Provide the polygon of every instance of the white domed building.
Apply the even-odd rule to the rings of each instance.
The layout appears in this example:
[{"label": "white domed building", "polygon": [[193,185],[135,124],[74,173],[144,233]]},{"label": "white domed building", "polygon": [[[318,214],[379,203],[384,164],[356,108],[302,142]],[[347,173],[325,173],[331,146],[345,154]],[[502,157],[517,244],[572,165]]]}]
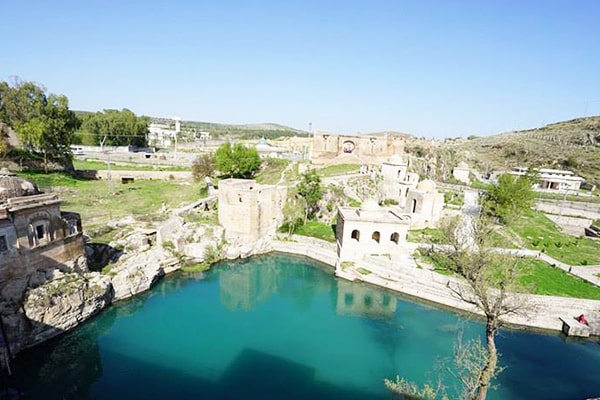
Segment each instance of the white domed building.
[{"label": "white domed building", "polygon": [[337,219],[336,232],[338,255],[340,261],[362,259],[364,255],[373,254],[394,253],[400,249],[399,245],[405,241],[411,222],[411,217],[397,210],[381,208],[376,201],[371,199],[364,202],[360,208],[346,207],[339,207]]},{"label": "white domed building", "polygon": [[408,162],[402,159],[400,155],[394,154],[387,161],[382,163],[381,172],[383,178],[381,190],[384,199],[392,199],[397,201],[400,207],[404,207],[406,203],[406,199],[409,192],[416,187],[419,180],[419,174],[408,172]]},{"label": "white domed building", "polygon": [[428,227],[432,227],[436,226],[442,215],[444,204],[444,197],[442,193],[438,192],[434,181],[427,179],[418,183],[415,189],[408,192],[404,209],[411,217],[412,221],[411,225],[411,229],[422,229]]}]

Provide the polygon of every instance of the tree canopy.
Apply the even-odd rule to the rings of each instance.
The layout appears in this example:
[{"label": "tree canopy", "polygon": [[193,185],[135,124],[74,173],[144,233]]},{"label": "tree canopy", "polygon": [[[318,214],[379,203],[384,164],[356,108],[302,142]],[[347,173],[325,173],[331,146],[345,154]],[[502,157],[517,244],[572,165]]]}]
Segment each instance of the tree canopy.
[{"label": "tree canopy", "polygon": [[321,185],[321,178],[313,168],[303,174],[300,182],[297,187],[299,195],[305,199],[306,203],[306,219],[313,218],[319,209],[318,207],[318,203],[323,196]]},{"label": "tree canopy", "polygon": [[483,199],[482,204],[485,212],[498,218],[501,222],[506,224],[522,215],[523,212],[533,206],[535,201],[535,194],[532,188],[532,182],[533,176],[518,176],[510,174],[504,174],[499,176],[497,184],[491,186]]},{"label": "tree canopy", "polygon": [[215,164],[217,168],[222,174],[235,178],[250,178],[257,172],[261,165],[261,161],[256,149],[254,148],[247,147],[239,143],[232,146],[229,142],[220,145],[215,154]]},{"label": "tree canopy", "polygon": [[215,158],[213,154],[206,153],[198,156],[192,165],[192,175],[195,181],[199,181],[206,177],[211,177],[215,170]]},{"label": "tree canopy", "polygon": [[109,109],[101,112],[80,115],[79,117],[82,122],[82,129],[94,135],[94,143],[111,146],[123,146],[130,145],[142,147],[146,146],[146,135],[148,131],[149,117],[139,117],[134,113],[128,109],[118,110]]},{"label": "tree canopy", "polygon": [[48,161],[55,161],[60,163],[64,166],[70,166],[72,157],[69,148],[73,141],[75,131],[80,124],[74,112],[69,109],[67,96],[46,93],[46,89],[33,82],[26,82],[16,79],[12,85],[6,82],[0,82],[0,120],[13,128],[19,136],[25,148],[33,152],[41,153],[44,157],[44,165],[47,172]]}]

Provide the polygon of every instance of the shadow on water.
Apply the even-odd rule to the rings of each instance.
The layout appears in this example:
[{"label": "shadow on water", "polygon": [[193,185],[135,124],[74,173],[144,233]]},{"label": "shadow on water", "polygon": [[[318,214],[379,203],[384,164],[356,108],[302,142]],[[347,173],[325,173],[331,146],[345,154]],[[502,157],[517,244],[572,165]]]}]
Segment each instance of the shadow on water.
[{"label": "shadow on water", "polygon": [[[52,341],[20,354],[15,363],[15,383],[27,393],[25,399],[199,399],[375,399],[390,398],[383,388],[382,378],[396,373],[413,374],[412,380],[422,380],[422,370],[432,370],[437,355],[451,355],[456,332],[464,329],[468,338],[480,335],[482,326],[474,321],[465,322],[455,314],[429,306],[420,306],[369,286],[331,279],[330,271],[318,269],[301,259],[278,256],[260,257],[243,263],[223,263],[207,273],[190,276],[175,274],[162,281],[151,291],[111,307],[94,320]],[[498,378],[499,390],[490,394],[490,399],[583,399],[600,395],[600,380],[597,376],[600,356],[597,342],[566,343],[559,336],[502,331],[498,339],[503,364],[509,368]],[[287,327],[297,335],[292,339],[281,336]],[[315,356],[305,357],[302,345],[314,350]],[[356,369],[360,375],[328,373]],[[186,350],[168,360],[169,355],[184,345]],[[248,329],[253,324],[270,327],[264,330]],[[295,324],[287,325],[292,315],[301,317]],[[226,324],[212,326],[222,316]],[[170,316],[179,314],[185,317],[178,321]],[[308,347],[304,339],[315,339]],[[341,351],[327,351],[337,347]]]},{"label": "shadow on water", "polygon": [[350,388],[343,388],[316,381],[313,369],[281,358],[248,348],[242,350],[218,380],[214,382],[155,364],[146,362],[103,349],[103,357],[108,357],[121,370],[129,372],[120,374],[110,374],[110,378],[102,379],[102,386],[96,384],[103,374],[101,359],[97,346],[93,346],[93,340],[76,343],[67,340],[59,347],[75,345],[71,349],[76,352],[85,349],[76,359],[71,356],[62,357],[62,348],[52,349],[52,353],[58,352],[58,356],[53,354],[49,357],[63,358],[61,362],[45,363],[44,368],[26,373],[40,373],[40,384],[25,391],[23,399],[129,399],[157,399],[161,398],[184,399],[273,399],[277,398],[296,399],[344,399],[357,400],[382,398],[379,396]]}]

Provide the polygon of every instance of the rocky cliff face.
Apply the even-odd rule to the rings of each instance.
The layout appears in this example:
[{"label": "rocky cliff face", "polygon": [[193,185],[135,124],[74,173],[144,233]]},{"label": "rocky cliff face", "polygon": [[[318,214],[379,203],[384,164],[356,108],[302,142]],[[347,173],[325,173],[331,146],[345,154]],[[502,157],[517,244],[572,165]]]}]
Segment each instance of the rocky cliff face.
[{"label": "rocky cliff face", "polygon": [[165,269],[171,271],[178,268],[179,260],[171,255],[171,253],[161,247],[157,247],[140,253],[135,253],[127,257],[123,257],[116,266],[110,270],[111,280],[114,291],[113,301],[122,300],[149,289],[159,278],[166,274]]},{"label": "rocky cliff face", "polygon": [[64,268],[47,271],[37,271],[26,277],[15,278],[8,284],[0,285],[0,310],[5,326],[9,332],[9,340],[13,354],[71,329],[97,313],[112,302],[128,298],[151,288],[154,283],[163,276],[178,269],[187,261],[211,263],[219,259],[232,259],[265,253],[272,249],[270,237],[265,237],[252,244],[243,243],[232,240],[227,243],[224,239],[224,229],[220,226],[186,223],[179,217],[173,217],[158,226],[155,237],[146,231],[133,231],[124,236],[120,241],[109,246],[87,246],[86,251],[87,258],[109,262],[112,266],[108,273],[88,272],[84,258]]},{"label": "rocky cliff face", "polygon": [[22,310],[9,319],[9,325],[16,325],[21,333],[16,350],[37,344],[72,328],[101,310],[110,303],[112,296],[112,288],[109,278],[98,273],[79,274],[74,272],[66,274],[56,270],[53,277],[37,287],[28,289],[25,293]]}]

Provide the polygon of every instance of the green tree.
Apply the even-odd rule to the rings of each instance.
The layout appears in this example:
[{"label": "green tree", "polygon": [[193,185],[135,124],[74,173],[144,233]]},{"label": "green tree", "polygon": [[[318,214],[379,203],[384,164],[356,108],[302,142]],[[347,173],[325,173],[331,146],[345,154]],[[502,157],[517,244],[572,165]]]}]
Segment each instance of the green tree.
[{"label": "green tree", "polygon": [[235,178],[251,178],[259,169],[261,165],[261,161],[256,149],[254,148],[247,147],[239,143],[232,146],[230,143],[226,143],[218,147],[215,153],[215,164],[218,170],[224,175]]},{"label": "green tree", "polygon": [[535,194],[532,188],[532,180],[535,175],[527,176],[520,176],[509,174],[504,174],[499,176],[498,181],[495,185],[491,186],[487,192],[483,197],[482,205],[485,212],[490,215],[497,217],[502,223],[507,224],[514,220],[522,215],[524,211],[532,207],[535,202]]},{"label": "green tree", "polygon": [[298,194],[306,200],[305,221],[314,218],[319,209],[318,203],[322,198],[323,196],[320,177],[314,169],[311,169],[303,174],[300,182],[297,187]]},{"label": "green tree", "polygon": [[23,82],[16,79],[12,87],[6,82],[0,83],[0,117],[4,122],[13,127],[22,140],[25,148],[33,152],[40,152],[44,158],[44,168],[47,173],[49,161],[55,161],[70,169],[72,168],[71,156],[69,148],[73,140],[74,131],[79,127],[79,121],[68,106],[68,100],[66,96],[52,94],[46,95],[45,89],[32,82]]},{"label": "green tree", "polygon": [[212,176],[215,170],[215,158],[213,154],[207,153],[198,156],[195,160],[192,165],[192,175],[195,181],[199,181],[206,177]]},{"label": "green tree", "polygon": [[285,204],[282,211],[283,215],[283,227],[287,227],[288,236],[291,236],[295,231],[297,227],[301,225],[306,214],[306,202],[304,198],[297,196],[297,193],[292,193],[296,190],[294,188],[290,188],[288,195],[288,199]]},{"label": "green tree", "polygon": [[82,126],[83,130],[90,132],[94,135],[94,143],[111,146],[123,146],[130,145],[142,147],[146,146],[146,135],[148,131],[149,117],[139,117],[129,109],[117,110],[108,109],[91,115],[83,115],[79,117],[82,122]]}]

